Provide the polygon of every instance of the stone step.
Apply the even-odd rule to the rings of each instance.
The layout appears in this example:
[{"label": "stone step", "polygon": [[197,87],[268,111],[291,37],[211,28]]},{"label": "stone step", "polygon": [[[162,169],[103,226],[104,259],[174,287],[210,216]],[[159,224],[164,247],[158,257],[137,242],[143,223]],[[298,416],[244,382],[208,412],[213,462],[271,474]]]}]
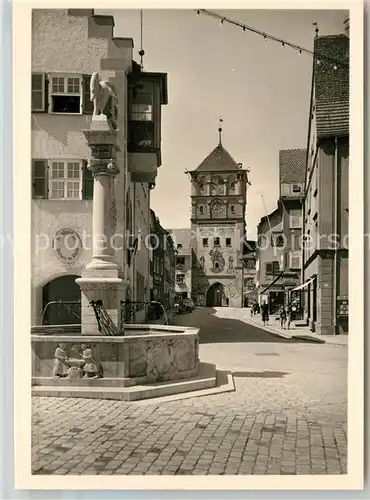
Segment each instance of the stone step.
[{"label": "stone step", "polygon": [[[127,387],[105,387],[102,382],[99,386],[80,386],[42,385],[32,386],[32,396],[41,396],[64,397],[123,400],[126,401],[134,401],[151,398],[155,398],[178,394],[215,388],[217,383],[215,365],[208,363],[200,363],[198,376],[187,379]],[[104,380],[100,379],[100,383]]]}]

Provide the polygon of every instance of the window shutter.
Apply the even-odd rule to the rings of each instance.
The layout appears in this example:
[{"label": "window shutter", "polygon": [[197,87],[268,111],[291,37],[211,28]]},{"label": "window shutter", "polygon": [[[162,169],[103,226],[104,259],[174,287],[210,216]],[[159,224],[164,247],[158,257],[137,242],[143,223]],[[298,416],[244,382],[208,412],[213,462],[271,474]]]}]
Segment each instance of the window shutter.
[{"label": "window shutter", "polygon": [[43,199],[47,198],[48,186],[47,172],[48,164],[47,160],[44,159],[32,160],[32,198],[38,198]]},{"label": "window shutter", "polygon": [[82,174],[83,176],[83,187],[82,198],[86,200],[90,200],[93,199],[93,191],[94,181],[92,173],[90,169],[88,169],[87,164],[87,160],[83,160]]},{"label": "window shutter", "polygon": [[31,108],[32,112],[47,112],[47,92],[48,92],[46,75],[43,73],[32,73],[31,82]]},{"label": "window shutter", "polygon": [[90,84],[91,76],[93,75],[83,75],[83,113],[86,114],[93,114],[94,105],[90,98]]}]

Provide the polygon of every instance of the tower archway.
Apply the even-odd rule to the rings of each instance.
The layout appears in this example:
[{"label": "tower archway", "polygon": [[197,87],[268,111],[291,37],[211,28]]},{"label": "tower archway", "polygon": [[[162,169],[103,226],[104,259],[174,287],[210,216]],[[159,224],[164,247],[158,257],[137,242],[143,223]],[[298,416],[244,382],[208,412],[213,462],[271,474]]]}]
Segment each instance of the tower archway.
[{"label": "tower archway", "polygon": [[218,282],[217,282],[212,285],[209,288],[206,294],[206,306],[209,307],[222,307],[224,303],[224,298],[225,294],[224,289],[224,285]]}]

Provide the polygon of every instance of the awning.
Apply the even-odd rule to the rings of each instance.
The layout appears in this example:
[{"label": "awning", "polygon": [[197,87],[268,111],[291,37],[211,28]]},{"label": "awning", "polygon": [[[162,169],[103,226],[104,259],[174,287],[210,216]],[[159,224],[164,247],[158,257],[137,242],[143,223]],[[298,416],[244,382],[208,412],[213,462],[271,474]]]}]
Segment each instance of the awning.
[{"label": "awning", "polygon": [[299,285],[291,290],[289,291],[297,291],[307,287],[310,283],[314,281],[315,278],[312,278],[308,280],[302,284]]}]

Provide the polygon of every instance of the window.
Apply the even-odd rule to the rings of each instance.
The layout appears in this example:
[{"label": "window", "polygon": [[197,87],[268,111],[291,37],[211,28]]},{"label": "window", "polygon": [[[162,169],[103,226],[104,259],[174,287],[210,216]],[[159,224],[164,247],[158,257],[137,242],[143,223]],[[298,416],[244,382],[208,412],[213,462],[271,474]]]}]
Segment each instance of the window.
[{"label": "window", "polygon": [[87,168],[86,160],[60,160],[32,159],[32,195],[33,199],[93,199],[93,191],[94,181],[91,170]]},{"label": "window", "polygon": [[292,190],[294,193],[298,193],[301,192],[301,186],[297,184],[293,184],[292,189]]},{"label": "window", "polygon": [[185,257],[177,257],[177,264],[180,265],[185,265]]},{"label": "window", "polygon": [[185,281],[185,274],[176,274],[176,282],[179,283],[184,283]]},{"label": "window", "polygon": [[208,238],[203,238],[202,243],[203,243],[203,247],[207,247],[208,245]]},{"label": "window", "polygon": [[273,274],[276,275],[280,273],[280,263],[278,261],[274,261],[272,262]]},{"label": "window", "polygon": [[282,234],[277,233],[273,233],[271,238],[271,242],[272,246],[281,247],[285,246],[284,245],[284,235]]},{"label": "window", "polygon": [[32,73],[32,111],[41,112],[45,112],[45,75],[42,73]]},{"label": "window", "polygon": [[214,240],[214,246],[220,246],[220,239],[219,237],[215,237]]},{"label": "window", "polygon": [[273,272],[273,267],[271,262],[267,262],[265,265],[265,273],[266,275],[274,273]]},{"label": "window", "polygon": [[131,106],[131,115],[130,119],[134,121],[153,121],[153,111],[154,89],[154,82],[146,81],[147,82],[142,81],[132,89]]},{"label": "window", "polygon": [[199,208],[200,213],[203,214],[204,212],[204,208],[205,207],[201,206]]},{"label": "window", "polygon": [[300,269],[301,267],[301,251],[297,250],[299,251],[293,251],[289,252],[289,265],[290,269]]},{"label": "window", "polygon": [[53,113],[82,114],[82,75],[57,75],[50,75],[49,92],[49,112]]},{"label": "window", "polygon": [[235,206],[233,205],[231,205],[230,208],[231,213],[234,214],[235,212]]},{"label": "window", "polygon": [[49,199],[80,199],[82,189],[81,162],[77,161],[51,161],[49,181]]},{"label": "window", "polygon": [[280,273],[280,265],[278,261],[275,261],[271,262],[267,262],[265,265],[265,274],[268,275],[268,274],[277,275]]},{"label": "window", "polygon": [[226,246],[229,247],[231,246],[231,238],[226,238]]},{"label": "window", "polygon": [[178,244],[177,247],[177,249],[181,249],[182,248],[182,244]]},{"label": "window", "polygon": [[302,214],[301,210],[291,210],[290,213],[290,228],[301,228],[302,226]]}]

